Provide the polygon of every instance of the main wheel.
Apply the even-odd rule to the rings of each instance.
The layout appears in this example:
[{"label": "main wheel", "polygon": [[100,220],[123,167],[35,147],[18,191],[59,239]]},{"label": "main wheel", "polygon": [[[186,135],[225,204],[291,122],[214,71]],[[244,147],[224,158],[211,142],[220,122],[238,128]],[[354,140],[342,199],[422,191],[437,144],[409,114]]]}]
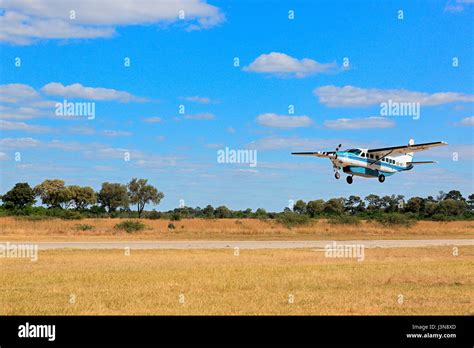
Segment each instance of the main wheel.
[{"label": "main wheel", "polygon": [[353,180],[353,177],[351,176],[347,176],[346,180],[348,184],[352,184]]},{"label": "main wheel", "polygon": [[385,180],[385,176],[382,174],[381,173],[378,177],[379,182],[383,183]]},{"label": "main wheel", "polygon": [[340,179],[340,173],[338,172],[335,173],[335,178],[338,179]]}]

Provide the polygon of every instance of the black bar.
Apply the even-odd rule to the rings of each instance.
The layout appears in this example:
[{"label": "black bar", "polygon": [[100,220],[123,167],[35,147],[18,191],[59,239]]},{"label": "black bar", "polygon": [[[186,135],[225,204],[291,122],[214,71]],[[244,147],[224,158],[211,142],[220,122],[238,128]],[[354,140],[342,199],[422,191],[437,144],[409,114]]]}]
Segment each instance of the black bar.
[{"label": "black bar", "polygon": [[[20,346],[50,346],[80,344],[114,345],[179,344],[191,345],[204,344],[226,345],[231,344],[282,344],[291,346],[307,344],[314,346],[325,345],[375,345],[386,344],[396,346],[402,345],[431,346],[439,345],[472,347],[473,340],[474,316],[358,316],[340,317],[330,316],[318,317],[312,316],[274,317],[266,316],[260,317],[176,316],[172,317],[154,316],[32,316],[0,316],[0,348]],[[33,325],[55,325],[55,340],[50,342],[47,337],[37,338],[19,338],[19,327],[26,324]],[[430,334],[455,334],[456,337],[444,337],[440,338],[426,337]],[[406,334],[421,334],[425,338],[408,338]]]}]

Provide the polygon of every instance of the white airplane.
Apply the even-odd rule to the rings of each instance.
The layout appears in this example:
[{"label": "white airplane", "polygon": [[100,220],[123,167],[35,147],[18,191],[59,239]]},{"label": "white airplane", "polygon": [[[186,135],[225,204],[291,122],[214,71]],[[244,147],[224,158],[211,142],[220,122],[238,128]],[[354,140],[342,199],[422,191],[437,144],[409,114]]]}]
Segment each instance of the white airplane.
[{"label": "white airplane", "polygon": [[434,161],[413,161],[413,152],[426,150],[434,147],[448,145],[447,143],[442,141],[429,143],[415,144],[413,139],[410,139],[408,145],[382,148],[372,149],[348,149],[343,151],[339,151],[341,144],[333,151],[324,152],[320,151],[316,152],[292,152],[293,155],[313,156],[325,158],[329,158],[333,164],[336,179],[340,178],[339,169],[347,174],[347,183],[352,184],[354,175],[369,178],[378,178],[379,182],[383,183],[386,177],[398,172],[410,170],[417,164],[424,164],[437,163]]}]

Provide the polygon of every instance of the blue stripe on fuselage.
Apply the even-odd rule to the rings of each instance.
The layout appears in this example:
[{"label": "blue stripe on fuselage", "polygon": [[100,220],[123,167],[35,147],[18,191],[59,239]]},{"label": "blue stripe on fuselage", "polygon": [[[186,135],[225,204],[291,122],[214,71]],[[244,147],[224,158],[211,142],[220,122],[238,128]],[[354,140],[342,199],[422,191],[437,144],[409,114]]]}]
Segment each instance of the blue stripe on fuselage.
[{"label": "blue stripe on fuselage", "polygon": [[356,156],[354,155],[350,155],[347,153],[337,153],[338,157],[341,157],[362,162],[366,164],[374,164],[372,163],[378,162],[380,165],[382,169],[377,169],[380,171],[384,171],[382,170],[384,166],[387,167],[394,169],[397,171],[402,171],[409,170],[413,168],[413,165],[405,166],[400,166],[383,162],[380,160],[374,160]]}]

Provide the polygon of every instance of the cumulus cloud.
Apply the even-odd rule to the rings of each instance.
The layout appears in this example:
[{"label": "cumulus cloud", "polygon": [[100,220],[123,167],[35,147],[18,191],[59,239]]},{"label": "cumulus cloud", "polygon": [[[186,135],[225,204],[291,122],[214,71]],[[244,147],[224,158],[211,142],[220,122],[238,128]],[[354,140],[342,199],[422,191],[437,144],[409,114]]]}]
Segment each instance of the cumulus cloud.
[{"label": "cumulus cloud", "polygon": [[341,118],[334,120],[326,120],[323,125],[327,128],[337,130],[352,130],[356,129],[377,128],[390,128],[395,126],[395,122],[386,118],[380,117],[369,117],[365,118],[356,118],[352,119],[346,118]]},{"label": "cumulus cloud", "polygon": [[129,136],[133,135],[132,134],[131,132],[126,131],[108,130],[104,130],[103,133],[105,136],[112,137]]},{"label": "cumulus cloud", "polygon": [[459,125],[466,126],[474,126],[474,116],[470,116],[472,117],[467,117],[462,119],[459,123]]},{"label": "cumulus cloud", "polygon": [[197,96],[190,96],[182,98],[183,99],[190,102],[194,102],[203,104],[207,104],[211,103],[211,99],[207,97]]},{"label": "cumulus cloud", "polygon": [[463,12],[465,8],[465,6],[472,5],[474,2],[473,0],[449,0],[445,5],[444,10],[445,12],[449,12],[454,13]]},{"label": "cumulus cloud", "polygon": [[320,102],[330,107],[359,107],[375,105],[390,100],[394,102],[417,102],[424,106],[429,106],[445,104],[455,102],[474,102],[474,95],[465,94],[453,92],[441,92],[432,94],[421,92],[411,91],[403,89],[368,89],[351,86],[338,87],[330,85],[317,88],[313,91],[314,95],[318,97]]},{"label": "cumulus cloud", "polygon": [[[4,11],[0,18],[0,40],[14,44],[24,45],[32,43],[40,39],[74,39],[107,38],[115,35],[117,26],[160,24],[169,24],[181,21],[187,30],[197,30],[210,28],[223,22],[226,18],[220,9],[201,0],[157,0],[153,1],[143,0],[122,0],[82,1],[78,0],[66,1],[42,0],[3,0],[0,6]],[[72,10],[74,18],[70,19]]]},{"label": "cumulus cloud", "polygon": [[99,100],[110,101],[115,100],[121,102],[143,102],[147,101],[145,98],[137,97],[125,91],[98,87],[86,87],[79,83],[76,83],[66,86],[61,83],[55,82],[51,82],[42,87],[41,91],[46,94],[70,98],[81,98],[91,100]]},{"label": "cumulus cloud", "polygon": [[185,119],[190,120],[211,120],[215,119],[215,115],[211,113],[199,113],[197,114],[188,114],[184,116]]},{"label": "cumulus cloud", "polygon": [[307,127],[313,124],[312,120],[307,116],[292,116],[280,115],[272,113],[266,113],[257,116],[256,121],[259,124],[267,127],[284,128],[290,128]]},{"label": "cumulus cloud", "polygon": [[145,118],[144,121],[150,123],[158,123],[162,122],[162,119],[159,117],[148,117],[150,118]]},{"label": "cumulus cloud", "polygon": [[41,142],[37,140],[30,137],[26,138],[6,138],[0,139],[0,148],[20,148],[35,147],[40,146]]},{"label": "cumulus cloud", "polygon": [[17,103],[21,101],[27,100],[31,100],[40,98],[39,93],[35,89],[28,85],[22,84],[6,84],[4,85],[0,85],[0,102],[11,103]]},{"label": "cumulus cloud", "polygon": [[268,54],[263,54],[258,57],[249,65],[243,68],[244,71],[247,71],[267,74],[284,77],[293,77],[302,78],[313,74],[334,72],[337,66],[336,63],[323,64],[309,58],[297,59],[283,53],[272,52]]},{"label": "cumulus cloud", "polygon": [[13,130],[29,132],[36,133],[45,133],[52,132],[52,129],[49,127],[37,125],[33,125],[22,122],[14,122],[2,120],[0,120],[0,130],[4,131],[5,130]]}]

